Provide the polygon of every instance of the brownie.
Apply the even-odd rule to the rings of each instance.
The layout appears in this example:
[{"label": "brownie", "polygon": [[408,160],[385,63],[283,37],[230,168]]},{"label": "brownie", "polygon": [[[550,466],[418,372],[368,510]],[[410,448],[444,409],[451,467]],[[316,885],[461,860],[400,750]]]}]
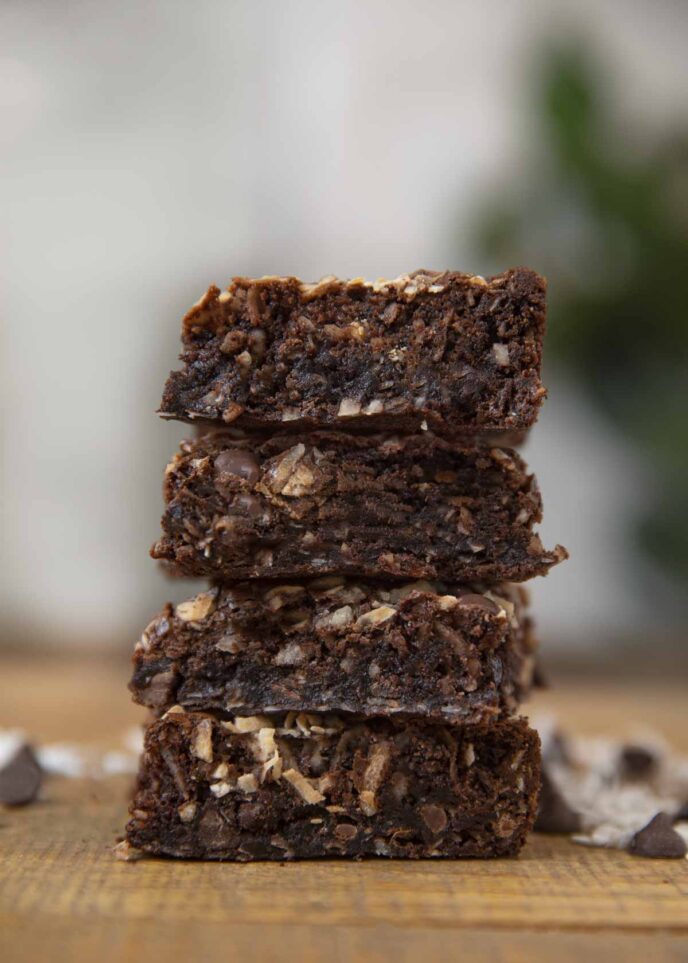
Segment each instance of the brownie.
[{"label": "brownie", "polygon": [[137,702],[160,712],[176,703],[195,709],[227,710],[243,716],[269,711],[339,711],[367,715],[408,715],[475,724],[512,714],[531,688],[536,648],[525,607],[525,589],[507,584],[479,592],[463,587],[447,588],[420,582],[399,587],[381,586],[334,575],[294,585],[253,582],[212,589],[174,607],[170,604],[148,625],[136,647],[131,689]]},{"label": "brownie", "polygon": [[166,471],[164,490],[166,509],[162,521],[164,535],[151,550],[154,557],[165,560],[180,574],[235,581],[250,578],[286,578],[349,573],[360,577],[401,579],[432,578],[450,582],[521,581],[543,573],[567,555],[561,547],[547,552],[533,529],[541,517],[541,500],[534,478],[516,453],[507,449],[463,448],[427,433],[408,436],[354,436],[336,432],[316,432],[306,437],[278,434],[267,440],[232,436],[232,431],[211,433],[184,443]]},{"label": "brownie", "polygon": [[249,428],[321,428],[346,426],[347,430],[417,430],[424,424],[446,437],[490,431],[524,432],[534,423],[545,392],[539,377],[546,309],[544,280],[529,269],[517,268],[487,279],[457,272],[418,271],[400,278],[369,283],[359,279],[344,281],[331,277],[309,285],[292,277],[234,278],[225,292],[212,286],[183,319],[183,369],[169,375],[159,412],[165,417],[234,423]]},{"label": "brownie", "polygon": [[144,852],[179,857],[227,860],[283,860],[326,856],[451,857],[489,857],[513,855],[520,849],[535,818],[539,783],[539,739],[523,720],[500,721],[486,727],[459,727],[415,721],[343,718],[337,715],[289,714],[221,719],[214,715],[173,710],[149,728],[127,831],[128,843]]}]

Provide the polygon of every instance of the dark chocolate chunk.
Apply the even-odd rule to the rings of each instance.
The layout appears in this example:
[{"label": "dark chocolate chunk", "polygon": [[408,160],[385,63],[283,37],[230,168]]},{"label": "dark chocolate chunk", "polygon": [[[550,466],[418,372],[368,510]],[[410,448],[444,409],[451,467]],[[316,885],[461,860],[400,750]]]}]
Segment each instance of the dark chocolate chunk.
[{"label": "dark chocolate chunk", "polygon": [[42,772],[33,750],[27,745],[23,745],[0,771],[0,804],[11,806],[18,806],[33,802],[37,797],[42,781]]},{"label": "dark chocolate chunk", "polygon": [[567,834],[579,832],[582,827],[580,814],[570,806],[547,773],[543,770],[539,809],[535,825],[535,830],[542,833],[561,834]]},{"label": "dark chocolate chunk", "polygon": [[687,852],[686,843],[682,837],[673,827],[671,816],[664,812],[659,812],[645,827],[636,833],[629,844],[628,851],[633,855],[651,858],[683,858]]}]

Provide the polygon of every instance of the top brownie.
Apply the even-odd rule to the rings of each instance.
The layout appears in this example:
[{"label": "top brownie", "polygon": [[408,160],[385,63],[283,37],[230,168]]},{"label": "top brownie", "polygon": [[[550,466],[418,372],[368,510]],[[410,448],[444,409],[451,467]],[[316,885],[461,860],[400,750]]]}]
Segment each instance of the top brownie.
[{"label": "top brownie", "polygon": [[545,320],[545,281],[530,269],[517,268],[487,279],[457,272],[418,271],[389,282],[342,281],[331,276],[311,285],[292,277],[235,278],[224,292],[213,285],[183,319],[183,369],[169,375],[159,413],[168,418],[230,423],[247,428],[325,428],[408,431],[429,428],[444,437],[500,432],[520,434],[533,425],[545,393],[539,377]]}]

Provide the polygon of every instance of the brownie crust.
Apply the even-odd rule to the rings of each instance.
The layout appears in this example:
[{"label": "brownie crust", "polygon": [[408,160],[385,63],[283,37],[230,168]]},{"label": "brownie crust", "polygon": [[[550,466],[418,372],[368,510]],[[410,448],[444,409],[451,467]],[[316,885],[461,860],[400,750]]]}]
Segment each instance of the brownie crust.
[{"label": "brownie crust", "polygon": [[166,509],[162,519],[163,537],[151,549],[153,557],[164,560],[179,574],[229,581],[257,578],[287,578],[349,573],[363,578],[436,579],[449,582],[520,581],[545,572],[567,554],[561,547],[546,552],[534,528],[541,518],[541,500],[534,478],[514,450],[494,448],[463,448],[427,433],[408,436],[353,436],[337,432],[318,432],[308,436],[277,435],[264,441],[217,431],[185,443],[167,468],[164,489]]},{"label": "brownie crust", "polygon": [[535,661],[535,642],[525,607],[526,590],[514,585],[499,585],[479,592],[465,587],[446,588],[421,582],[394,587],[331,576],[308,582],[281,584],[254,582],[212,589],[174,607],[169,604],[147,627],[136,646],[130,688],[136,701],[160,713],[176,703],[191,709],[229,711],[239,716],[278,711],[345,712],[366,716],[412,716],[479,725],[512,714],[530,691]]},{"label": "brownie crust", "polygon": [[224,860],[285,860],[328,856],[445,857],[489,857],[514,855],[520,850],[535,818],[539,783],[539,739],[523,720],[509,720],[486,727],[455,727],[419,722],[344,719],[336,715],[295,714],[221,719],[214,715],[173,711],[149,728],[127,831],[129,844],[147,853],[179,857]]},{"label": "brownie crust", "polygon": [[299,430],[334,427],[357,431],[418,431],[423,424],[446,438],[492,431],[524,432],[533,424],[546,392],[539,379],[546,309],[544,280],[528,268],[516,268],[488,279],[457,272],[418,271],[387,282],[344,281],[331,277],[306,285],[294,277],[234,278],[225,292],[213,285],[183,319],[183,368],[169,375],[159,411],[166,418],[234,423],[243,427]]}]

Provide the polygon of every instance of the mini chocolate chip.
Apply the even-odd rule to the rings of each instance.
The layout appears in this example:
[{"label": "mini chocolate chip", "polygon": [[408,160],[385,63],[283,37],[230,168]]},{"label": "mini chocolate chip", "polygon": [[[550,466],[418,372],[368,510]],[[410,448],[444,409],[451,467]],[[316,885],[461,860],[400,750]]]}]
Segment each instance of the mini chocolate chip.
[{"label": "mini chocolate chip", "polygon": [[650,778],[656,771],[658,764],[657,756],[650,750],[645,747],[637,745],[627,745],[622,748],[619,756],[618,763],[621,777],[630,780]]},{"label": "mini chocolate chip", "polygon": [[683,858],[687,852],[686,843],[682,837],[673,827],[671,817],[664,812],[658,812],[647,825],[633,836],[628,848],[629,853],[633,855],[651,858]]},{"label": "mini chocolate chip", "polygon": [[496,614],[500,611],[499,606],[490,599],[482,595],[473,593],[465,593],[458,596],[460,606],[476,608],[492,614]]},{"label": "mini chocolate chip", "polygon": [[219,453],[214,461],[215,470],[220,473],[229,473],[248,480],[253,485],[260,477],[260,470],[258,462],[251,453],[240,449],[227,449]]},{"label": "mini chocolate chip", "polygon": [[674,821],[688,821],[688,800],[680,806],[674,817]]},{"label": "mini chocolate chip", "polygon": [[39,764],[30,746],[23,745],[0,771],[0,803],[10,806],[18,806],[33,802],[37,797],[42,781],[42,772]]},{"label": "mini chocolate chip", "polygon": [[533,671],[532,682],[533,687],[537,689],[548,689],[550,686],[548,678],[542,667],[540,662],[536,661]]},{"label": "mini chocolate chip", "polygon": [[546,772],[542,772],[542,786],[540,796],[539,810],[535,825],[535,830],[542,833],[563,834],[578,832],[582,828],[580,815],[569,805]]}]

